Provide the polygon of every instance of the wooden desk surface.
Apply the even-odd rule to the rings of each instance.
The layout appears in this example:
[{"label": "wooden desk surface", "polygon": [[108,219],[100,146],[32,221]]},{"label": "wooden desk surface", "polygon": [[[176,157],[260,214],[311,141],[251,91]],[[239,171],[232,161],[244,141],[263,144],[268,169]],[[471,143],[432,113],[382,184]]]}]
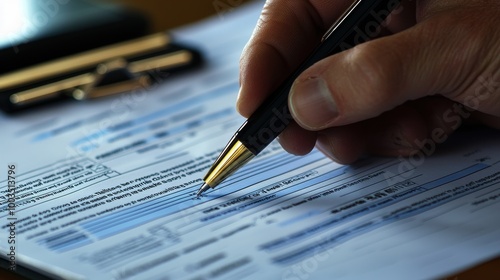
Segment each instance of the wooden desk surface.
[{"label": "wooden desk surface", "polygon": [[[196,21],[217,13],[217,8],[214,6],[215,0],[197,0],[194,5],[192,1],[166,0],[105,0],[111,2],[121,3],[139,10],[151,17],[153,31],[163,31],[181,25]],[[457,274],[444,278],[446,280],[460,280],[493,279],[500,279],[500,257],[499,257]],[[4,271],[0,271],[0,279],[25,279]],[[227,3],[232,3],[225,0],[218,0]],[[243,2],[248,2],[251,0],[243,0]]]}]

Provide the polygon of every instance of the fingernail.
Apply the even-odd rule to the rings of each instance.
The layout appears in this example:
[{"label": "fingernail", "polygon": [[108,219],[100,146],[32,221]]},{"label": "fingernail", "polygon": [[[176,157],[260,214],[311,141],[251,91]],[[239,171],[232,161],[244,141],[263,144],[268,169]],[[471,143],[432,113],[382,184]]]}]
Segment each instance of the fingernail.
[{"label": "fingernail", "polygon": [[242,92],[242,88],[240,86],[237,96],[237,103],[241,102],[240,101],[241,96]]},{"label": "fingernail", "polygon": [[240,110],[241,96],[242,92],[242,88],[240,86],[238,93],[236,101],[236,108],[238,112],[239,113],[241,114]]},{"label": "fingernail", "polygon": [[302,126],[309,129],[314,130],[325,128],[338,116],[338,112],[336,104],[326,82],[322,78],[313,77],[306,80],[300,81],[296,81],[293,85],[290,92],[290,109],[297,122]]}]

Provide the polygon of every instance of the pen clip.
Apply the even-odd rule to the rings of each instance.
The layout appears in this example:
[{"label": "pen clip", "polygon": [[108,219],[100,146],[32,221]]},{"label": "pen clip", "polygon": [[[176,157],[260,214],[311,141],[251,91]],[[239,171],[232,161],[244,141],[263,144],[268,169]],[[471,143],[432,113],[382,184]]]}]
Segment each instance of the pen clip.
[{"label": "pen clip", "polygon": [[0,107],[5,111],[12,112],[41,102],[69,97],[76,100],[87,100],[145,88],[167,77],[166,73],[174,73],[197,65],[201,60],[197,51],[181,45],[171,44],[168,36],[162,33],[94,50],[23,69],[0,77]]},{"label": "pen clip", "polygon": [[128,60],[124,58],[117,58],[97,65],[94,71],[70,76],[56,81],[51,81],[32,88],[13,93],[9,98],[10,103],[15,106],[25,106],[34,103],[46,100],[55,99],[65,95],[77,100],[85,100],[108,96],[142,88],[146,88],[155,82],[152,78],[156,72],[165,72],[185,67],[193,63],[194,58],[191,50],[181,49],[173,52],[168,51],[156,53],[151,56]]},{"label": "pen clip", "polygon": [[123,59],[117,59],[108,62],[100,64],[96,67],[96,71],[92,74],[93,78],[91,83],[85,84],[70,90],[70,96],[77,100],[82,100],[98,98],[138,89],[145,88],[151,85],[151,79],[146,75],[141,74],[135,75],[129,71],[127,61]]}]

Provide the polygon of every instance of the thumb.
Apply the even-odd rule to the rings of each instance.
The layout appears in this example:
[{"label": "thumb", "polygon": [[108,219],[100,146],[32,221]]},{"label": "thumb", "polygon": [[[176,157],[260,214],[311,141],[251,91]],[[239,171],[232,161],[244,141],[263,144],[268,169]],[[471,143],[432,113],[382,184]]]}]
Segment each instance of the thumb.
[{"label": "thumb", "polygon": [[500,87],[493,88],[488,95],[483,94],[475,99],[484,80],[500,79],[499,71],[500,59],[498,52],[500,48],[500,33],[497,27],[499,23],[494,9],[476,8],[472,12],[470,7],[466,10],[455,9],[449,12],[438,13],[411,28],[399,33],[364,43],[344,52],[329,57],[312,66],[298,77],[290,91],[289,106],[293,116],[302,127],[311,130],[316,130],[353,123],[375,117],[400,105],[409,100],[414,100],[429,95],[439,94],[468,106],[474,100],[473,109],[499,117],[500,111]]}]

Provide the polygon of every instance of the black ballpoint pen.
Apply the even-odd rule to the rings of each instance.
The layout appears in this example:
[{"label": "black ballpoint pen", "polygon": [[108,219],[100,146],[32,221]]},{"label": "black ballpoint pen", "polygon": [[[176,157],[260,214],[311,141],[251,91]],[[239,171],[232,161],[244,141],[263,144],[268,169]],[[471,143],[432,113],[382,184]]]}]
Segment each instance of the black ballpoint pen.
[{"label": "black ballpoint pen", "polygon": [[280,134],[293,119],[288,108],[288,95],[294,81],[302,72],[320,60],[326,57],[350,48],[365,41],[379,34],[381,25],[387,17],[400,4],[401,0],[357,0],[350,7],[332,26],[325,34],[318,45],[307,59],[284,82],[277,90],[266,99],[263,103],[237,131],[216,160],[204,178],[204,183],[197,192],[197,197],[210,188],[214,188],[230,175],[258,154]]}]

